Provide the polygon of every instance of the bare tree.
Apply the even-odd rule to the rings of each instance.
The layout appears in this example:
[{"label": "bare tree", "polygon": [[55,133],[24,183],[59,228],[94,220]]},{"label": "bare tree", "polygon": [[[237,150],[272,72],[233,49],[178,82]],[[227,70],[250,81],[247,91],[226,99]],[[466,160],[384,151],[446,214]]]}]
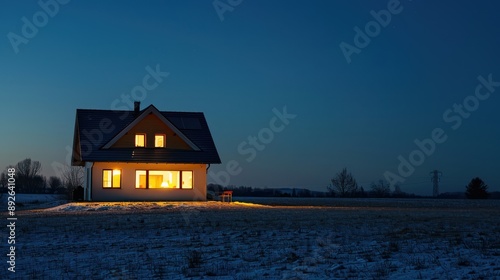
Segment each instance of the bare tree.
[{"label": "bare tree", "polygon": [[[11,173],[7,171],[11,168],[15,168],[15,166],[9,165],[8,165],[0,175],[0,186],[1,188],[0,193],[3,192],[8,192],[8,173]],[[18,183],[19,185],[19,182]]]},{"label": "bare tree", "polygon": [[36,175],[33,180],[33,186],[29,191],[29,192],[34,193],[45,193],[46,191],[47,184],[47,180],[45,176],[40,175]]},{"label": "bare tree", "polygon": [[19,162],[15,165],[16,171],[17,180],[19,183],[17,189],[23,192],[31,193],[42,192],[45,186],[45,182],[44,178],[40,175],[41,169],[41,163],[38,161],[32,161],[29,157]]},{"label": "bare tree", "polygon": [[64,183],[64,185],[69,189],[67,190],[71,191],[77,187],[83,185],[84,172],[83,167],[75,166],[67,166],[63,172],[62,175]]},{"label": "bare tree", "polygon": [[376,183],[372,183],[371,186],[372,192],[375,197],[389,197],[391,192],[389,183],[381,179]]},{"label": "bare tree", "polygon": [[0,176],[0,193],[7,192],[8,180],[7,174],[4,172],[2,172]]},{"label": "bare tree", "polygon": [[50,187],[50,191],[53,193],[57,193],[63,186],[62,180],[59,177],[55,176],[50,176],[48,180],[48,184]]},{"label": "bare tree", "polygon": [[34,176],[38,175],[41,170],[41,163],[38,161],[33,161],[29,158],[27,158],[22,161],[18,162],[16,166],[16,172],[18,176],[24,176],[29,178],[33,178]]},{"label": "bare tree", "polygon": [[352,174],[348,172],[346,168],[344,168],[341,172],[337,173],[335,177],[331,180],[331,185],[327,187],[329,191],[333,193],[337,193],[339,196],[344,197],[353,195],[357,190],[358,185]]}]

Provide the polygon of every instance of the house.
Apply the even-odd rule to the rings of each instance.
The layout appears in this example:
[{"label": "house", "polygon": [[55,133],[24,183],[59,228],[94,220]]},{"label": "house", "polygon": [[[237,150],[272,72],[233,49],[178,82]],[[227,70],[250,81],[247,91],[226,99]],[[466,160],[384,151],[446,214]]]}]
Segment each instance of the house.
[{"label": "house", "polygon": [[84,167],[84,199],[88,201],[159,201],[164,200],[201,201],[206,200],[206,174],[211,164],[220,164],[221,162],[203,112],[169,112],[159,111],[153,104],[141,111],[139,102],[135,102],[133,111],[97,110],[78,109],[76,113],[72,159],[72,165]]}]

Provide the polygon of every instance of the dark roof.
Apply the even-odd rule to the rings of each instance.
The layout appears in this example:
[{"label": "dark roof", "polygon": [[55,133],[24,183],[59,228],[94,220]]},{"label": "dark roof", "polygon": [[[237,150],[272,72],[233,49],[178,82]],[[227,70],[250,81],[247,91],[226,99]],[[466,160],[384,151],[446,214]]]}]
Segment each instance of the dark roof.
[{"label": "dark roof", "polygon": [[[76,116],[72,165],[82,165],[86,162],[108,162],[112,161],[129,162],[154,162],[177,163],[221,163],[218,153],[203,113],[199,112],[161,112],[151,105],[138,113],[130,111],[97,110],[77,109]],[[186,150],[163,148],[114,148],[104,149],[103,147],[149,109],[158,112],[169,121],[179,131],[200,150]]]}]

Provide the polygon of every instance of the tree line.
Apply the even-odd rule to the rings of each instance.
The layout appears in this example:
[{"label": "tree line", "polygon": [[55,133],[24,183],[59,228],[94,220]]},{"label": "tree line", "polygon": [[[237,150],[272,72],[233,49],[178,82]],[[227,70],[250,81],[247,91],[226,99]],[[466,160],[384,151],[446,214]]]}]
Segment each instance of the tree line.
[{"label": "tree line", "polygon": [[[363,187],[359,187],[357,182],[351,172],[348,172],[346,168],[344,168],[332,178],[327,188],[329,196],[340,197],[378,197],[382,198],[387,197],[393,197],[397,198],[408,197],[417,197],[416,195],[403,192],[399,185],[395,185],[393,190],[391,190],[391,185],[385,180],[381,179],[376,182],[371,182],[370,189],[367,193]],[[489,197],[488,187],[483,180],[478,177],[475,177],[469,182],[465,188],[465,197],[472,199],[485,199]]]},{"label": "tree line", "polygon": [[[293,188],[282,189],[264,188],[256,188],[244,186],[228,186],[224,187],[217,184],[208,184],[207,190],[217,194],[225,190],[232,190],[234,196],[278,197],[371,197],[384,198],[388,197],[401,198],[418,197],[414,194],[407,193],[402,191],[400,185],[395,185],[391,190],[391,185],[386,181],[382,179],[376,182],[372,182],[368,191],[359,185],[352,174],[345,167],[330,180],[326,193],[311,191],[307,189]],[[0,192],[7,192],[8,180],[7,169],[11,168],[15,168],[16,172],[16,193],[51,194],[66,194],[70,195],[75,188],[83,184],[83,167],[68,166],[61,172],[61,177],[55,176],[51,176],[47,178],[41,174],[42,166],[39,161],[32,161],[31,158],[27,158],[12,166],[8,165],[0,175]],[[479,177],[474,177],[467,185],[465,191],[465,197],[472,199],[487,199],[490,195],[487,184]]]},{"label": "tree line", "polygon": [[240,196],[263,197],[325,197],[326,193],[322,192],[318,192],[312,191],[308,189],[298,188],[283,188],[279,189],[273,188],[263,188],[244,186],[236,186],[232,185],[224,186],[217,184],[207,184],[207,191],[212,192],[216,195],[226,190],[230,190],[233,191],[233,196]]},{"label": "tree line", "polygon": [[83,183],[83,167],[68,166],[61,172],[61,177],[55,176],[46,177],[41,174],[42,166],[39,161],[34,161],[30,158],[26,158],[13,166],[11,165],[7,166],[4,171],[0,175],[0,190],[2,193],[7,191],[8,181],[7,169],[11,168],[15,168],[16,190],[15,188],[16,193],[45,194],[70,194],[77,186],[81,186]]}]

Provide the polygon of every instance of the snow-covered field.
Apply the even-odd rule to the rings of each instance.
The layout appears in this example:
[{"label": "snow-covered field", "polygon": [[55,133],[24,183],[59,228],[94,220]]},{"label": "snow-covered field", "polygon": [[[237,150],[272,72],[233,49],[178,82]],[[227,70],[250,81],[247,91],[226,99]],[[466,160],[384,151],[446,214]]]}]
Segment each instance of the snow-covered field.
[{"label": "snow-covered field", "polygon": [[[25,209],[46,208],[56,206],[67,202],[66,195],[46,194],[16,194],[15,198],[18,209]],[[1,205],[7,205],[8,194],[4,193],[0,193],[0,201]]]},{"label": "snow-covered field", "polygon": [[[16,200],[18,203],[29,204],[34,204],[50,202],[58,201],[66,199],[64,195],[50,194],[16,194]],[[7,201],[8,194],[4,193],[0,195],[0,202],[1,200],[3,204]]]},{"label": "snow-covered field", "polygon": [[[16,227],[16,274],[8,272],[6,261],[3,275],[23,279],[280,279],[500,279],[500,201],[430,200],[379,200],[375,199],[355,200],[329,199],[235,199],[241,203],[202,202],[110,203],[69,203],[46,209],[19,211]],[[8,253],[6,245],[1,247]]]}]

